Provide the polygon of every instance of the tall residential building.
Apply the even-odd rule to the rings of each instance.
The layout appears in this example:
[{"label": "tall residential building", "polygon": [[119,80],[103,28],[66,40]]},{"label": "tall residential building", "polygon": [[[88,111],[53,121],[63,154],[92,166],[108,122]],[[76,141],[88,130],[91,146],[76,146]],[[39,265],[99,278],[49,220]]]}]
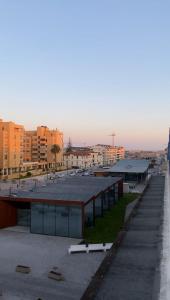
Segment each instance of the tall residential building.
[{"label": "tall residential building", "polygon": [[40,162],[44,169],[46,169],[54,167],[55,163],[55,157],[53,153],[51,151],[52,146],[55,144],[59,145],[61,150],[57,155],[57,165],[62,167],[63,163],[63,133],[60,131],[56,129],[57,130],[50,130],[48,127],[44,126],[40,126],[34,131],[25,131],[24,140],[24,161],[27,162]]},{"label": "tall residential building", "polygon": [[24,128],[22,125],[18,125],[13,122],[5,122],[2,120],[0,120],[0,173],[2,176],[5,175],[10,175],[17,172],[22,164],[23,164],[23,144]]}]

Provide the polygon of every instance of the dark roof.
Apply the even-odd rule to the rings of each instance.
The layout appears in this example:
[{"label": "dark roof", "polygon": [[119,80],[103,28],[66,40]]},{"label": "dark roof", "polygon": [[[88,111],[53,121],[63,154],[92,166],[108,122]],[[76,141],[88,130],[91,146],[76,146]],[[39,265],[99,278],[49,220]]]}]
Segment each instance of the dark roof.
[{"label": "dark roof", "polygon": [[[103,173],[104,172],[111,173],[142,173],[146,172],[149,167],[149,161],[144,159],[123,159],[125,160],[121,160],[115,164],[115,165],[108,169],[103,169]],[[96,171],[94,172],[101,172],[102,170],[102,169],[100,169]]]},{"label": "dark roof", "polygon": [[27,191],[20,190],[20,191],[12,193],[13,194],[12,198],[16,199],[35,199],[69,201],[76,201],[85,202],[85,203],[93,197],[95,197],[101,192],[105,190],[112,185],[122,179],[117,177],[111,178],[112,177],[107,178],[101,177],[75,177],[70,178],[66,177],[66,178],[57,179],[56,183],[49,183],[45,186],[37,186],[37,187]]}]

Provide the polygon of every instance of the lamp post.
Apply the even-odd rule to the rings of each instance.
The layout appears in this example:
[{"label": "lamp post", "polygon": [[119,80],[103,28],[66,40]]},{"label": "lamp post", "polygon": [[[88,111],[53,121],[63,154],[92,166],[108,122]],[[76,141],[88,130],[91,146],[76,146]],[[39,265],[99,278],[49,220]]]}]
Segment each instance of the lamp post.
[{"label": "lamp post", "polygon": [[66,161],[67,167],[67,176],[68,174],[68,156]]},{"label": "lamp post", "polygon": [[21,162],[20,160],[19,167],[19,185],[20,187],[20,182],[21,170]]}]

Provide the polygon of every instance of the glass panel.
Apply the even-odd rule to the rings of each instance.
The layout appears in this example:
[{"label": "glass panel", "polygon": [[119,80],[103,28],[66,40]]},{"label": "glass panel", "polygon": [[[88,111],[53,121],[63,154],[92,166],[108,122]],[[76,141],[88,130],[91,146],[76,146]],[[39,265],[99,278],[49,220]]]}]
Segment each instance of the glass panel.
[{"label": "glass panel", "polygon": [[109,191],[109,199],[110,207],[112,207],[114,205],[115,201],[115,192],[114,188],[110,188],[112,189]]},{"label": "glass panel", "polygon": [[50,205],[44,204],[44,234],[53,235],[55,235],[55,224],[56,214],[56,210],[54,205]]},{"label": "glass panel", "polygon": [[30,209],[26,209],[18,208],[17,211],[17,225],[22,226],[28,226],[26,227],[30,226]]},{"label": "glass panel", "polygon": [[63,236],[69,236],[68,227],[68,220],[69,214],[68,207],[64,206],[56,206],[56,235]]},{"label": "glass panel", "polygon": [[103,210],[108,210],[108,200],[107,193],[103,193],[102,195],[103,205]]},{"label": "glass panel", "polygon": [[93,208],[93,201],[90,202],[86,205],[84,210],[85,212],[85,224],[88,226],[92,226],[94,225],[94,221]]},{"label": "glass panel", "polygon": [[70,237],[81,238],[82,236],[82,212],[81,208],[77,207],[70,207],[69,210],[69,235]]},{"label": "glass panel", "polygon": [[102,216],[102,202],[101,195],[99,196],[95,199],[95,216]]},{"label": "glass panel", "polygon": [[115,184],[115,200],[117,203],[118,199],[118,184]]},{"label": "glass panel", "polygon": [[31,232],[34,233],[38,233],[43,234],[43,215],[44,213],[43,204],[37,203],[32,203],[31,206]]}]

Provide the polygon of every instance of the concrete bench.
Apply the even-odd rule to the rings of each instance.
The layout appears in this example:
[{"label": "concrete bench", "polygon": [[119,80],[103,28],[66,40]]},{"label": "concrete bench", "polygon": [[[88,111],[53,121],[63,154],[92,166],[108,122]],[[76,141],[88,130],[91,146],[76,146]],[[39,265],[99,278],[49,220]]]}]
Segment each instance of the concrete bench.
[{"label": "concrete bench", "polygon": [[64,281],[64,277],[63,276],[60,272],[57,272],[53,270],[48,273],[48,278],[53,279],[57,281]]},{"label": "concrete bench", "polygon": [[95,251],[103,251],[105,252],[111,248],[113,244],[111,243],[103,243],[98,244],[86,244],[76,245],[72,245],[69,247],[68,252],[69,254],[79,252],[85,252],[87,253]]},{"label": "concrete bench", "polygon": [[31,272],[31,268],[27,266],[19,265],[17,265],[16,268],[16,272],[27,274],[29,274]]}]

